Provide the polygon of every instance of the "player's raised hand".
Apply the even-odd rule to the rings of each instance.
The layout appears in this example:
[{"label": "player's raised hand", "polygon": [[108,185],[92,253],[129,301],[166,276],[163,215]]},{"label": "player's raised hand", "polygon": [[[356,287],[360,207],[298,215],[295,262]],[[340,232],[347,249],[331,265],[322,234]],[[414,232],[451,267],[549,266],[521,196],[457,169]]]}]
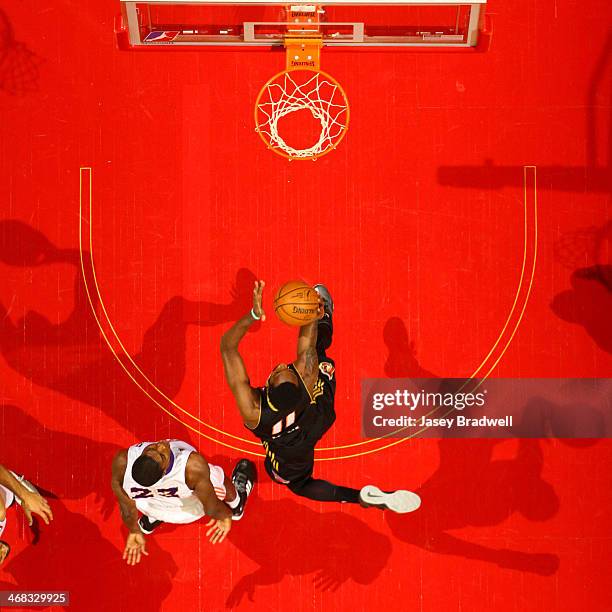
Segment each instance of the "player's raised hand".
[{"label": "player's raised hand", "polygon": [[142,555],[148,556],[146,549],[146,541],[145,536],[141,533],[129,533],[123,555],[123,559],[126,560],[127,564],[133,566],[140,562]]},{"label": "player's raised hand", "polygon": [[209,528],[206,533],[212,544],[219,543],[223,541],[229,532],[232,526],[232,521],[231,517],[223,519],[212,519],[205,525]]},{"label": "player's raised hand", "polygon": [[28,521],[28,525],[32,527],[33,519],[32,514],[34,513],[42,518],[47,526],[53,518],[52,511],[47,501],[39,493],[27,491],[29,492],[23,494],[21,498],[22,504],[22,508]]},{"label": "player's raised hand", "polygon": [[255,281],[254,285],[253,296],[253,312],[255,316],[265,322],[266,317],[262,305],[263,290],[265,286],[265,282],[262,280],[258,281]]}]

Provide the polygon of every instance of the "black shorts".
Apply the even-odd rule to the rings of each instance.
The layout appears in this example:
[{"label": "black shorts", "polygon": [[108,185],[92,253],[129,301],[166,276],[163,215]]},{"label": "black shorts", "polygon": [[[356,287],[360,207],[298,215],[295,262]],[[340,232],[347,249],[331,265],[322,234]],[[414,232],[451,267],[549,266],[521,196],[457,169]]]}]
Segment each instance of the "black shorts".
[{"label": "black shorts", "polygon": [[305,439],[297,446],[285,447],[271,443],[270,450],[274,453],[278,468],[274,469],[268,453],[265,460],[264,465],[268,474],[273,480],[282,484],[294,484],[311,477],[314,469],[314,450],[316,445],[323,436],[332,426],[336,418],[334,403],[336,387],[335,362],[327,356],[319,365],[319,374],[313,394],[314,402],[309,406],[307,414],[302,426],[306,433]]}]

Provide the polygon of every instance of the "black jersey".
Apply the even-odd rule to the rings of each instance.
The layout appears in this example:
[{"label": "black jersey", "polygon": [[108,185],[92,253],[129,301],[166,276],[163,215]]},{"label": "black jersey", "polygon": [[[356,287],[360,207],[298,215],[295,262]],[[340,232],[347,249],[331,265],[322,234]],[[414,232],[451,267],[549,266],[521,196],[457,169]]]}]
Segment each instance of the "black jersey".
[{"label": "black jersey", "polygon": [[258,390],[260,394],[260,416],[258,424],[252,431],[264,443],[264,447],[283,448],[293,447],[300,444],[306,438],[309,413],[309,408],[314,402],[299,373],[291,363],[288,368],[296,374],[302,395],[301,399],[297,406],[289,411],[282,411],[276,408],[270,401],[268,397],[267,388],[263,387]]},{"label": "black jersey", "polygon": [[325,356],[325,361],[320,363],[318,378],[311,392],[306,388],[302,379],[293,366],[288,366],[297,374],[300,386],[303,392],[303,399],[294,410],[283,413],[275,408],[269,401],[266,388],[260,388],[260,418],[258,424],[252,431],[261,440],[266,453],[265,468],[272,479],[284,484],[295,483],[311,476],[314,468],[314,450],[317,443],[335,421],[334,400],[336,383],[334,374],[335,368],[333,361]]}]

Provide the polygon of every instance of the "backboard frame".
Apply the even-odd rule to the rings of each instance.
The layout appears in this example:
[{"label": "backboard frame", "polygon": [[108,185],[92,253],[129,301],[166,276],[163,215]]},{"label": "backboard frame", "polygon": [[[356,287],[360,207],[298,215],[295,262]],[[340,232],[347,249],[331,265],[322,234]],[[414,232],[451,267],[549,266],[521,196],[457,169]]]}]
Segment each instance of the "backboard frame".
[{"label": "backboard frame", "polygon": [[241,48],[283,46],[284,37],[281,32],[260,37],[256,35],[256,28],[271,25],[281,26],[289,24],[283,21],[243,21],[244,36],[212,36],[204,37],[185,29],[171,40],[164,40],[151,42],[143,40],[137,9],[138,5],[147,5],[151,7],[162,5],[171,6],[250,7],[274,7],[322,5],[326,7],[375,7],[379,9],[383,7],[470,7],[469,22],[465,35],[457,36],[447,35],[437,32],[422,32],[419,37],[414,37],[364,36],[364,24],[359,22],[328,22],[322,24],[325,29],[334,26],[352,29],[353,34],[336,38],[324,38],[323,44],[327,47],[344,47],[367,48],[372,47],[471,48],[476,47],[479,39],[479,33],[487,0],[469,0],[465,1],[443,0],[334,0],[316,2],[312,0],[244,0],[236,2],[225,0],[146,0],[139,2],[132,0],[120,0],[122,9],[121,23],[117,29],[118,38],[127,36],[128,47],[142,49],[158,48],[161,46],[192,47],[236,47]]}]

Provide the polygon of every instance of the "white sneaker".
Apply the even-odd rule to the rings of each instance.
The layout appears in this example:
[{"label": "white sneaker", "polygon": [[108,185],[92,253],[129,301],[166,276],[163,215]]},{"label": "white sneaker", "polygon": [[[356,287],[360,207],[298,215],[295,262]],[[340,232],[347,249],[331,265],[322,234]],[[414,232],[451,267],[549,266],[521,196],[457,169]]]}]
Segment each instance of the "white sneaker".
[{"label": "white sneaker", "polygon": [[381,509],[387,509],[396,513],[408,513],[417,510],[421,504],[421,498],[415,493],[405,490],[399,490],[391,492],[385,492],[373,485],[367,485],[360,490],[360,504],[364,507],[377,507]]}]

